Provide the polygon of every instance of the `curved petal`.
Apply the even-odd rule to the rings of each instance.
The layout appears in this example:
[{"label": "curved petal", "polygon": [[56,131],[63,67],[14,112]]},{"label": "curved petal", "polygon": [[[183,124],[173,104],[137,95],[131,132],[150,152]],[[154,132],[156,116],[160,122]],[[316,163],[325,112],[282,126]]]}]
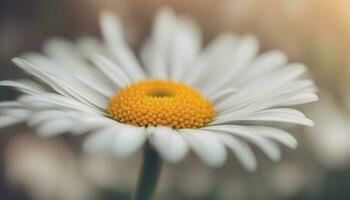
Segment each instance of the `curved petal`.
[{"label": "curved petal", "polygon": [[124,126],[119,126],[119,130],[115,134],[113,137],[112,150],[112,152],[116,155],[120,157],[126,157],[132,154],[138,150],[144,143],[146,138],[145,129],[146,128],[140,127],[134,127],[127,125],[122,125]]},{"label": "curved petal", "polygon": [[75,121],[72,120],[68,118],[56,118],[52,120],[48,120],[44,122],[37,127],[37,130],[40,136],[50,137],[54,136],[70,131],[71,128],[76,125]]},{"label": "curved petal", "polygon": [[220,125],[216,126],[205,127],[202,129],[213,131],[223,132],[228,133],[242,137],[252,142],[258,146],[261,150],[265,152],[265,154],[273,160],[275,161],[280,159],[281,155],[281,153],[277,145],[271,141],[262,136],[258,134],[255,134],[254,130],[248,129],[250,128],[245,126],[231,125]]},{"label": "curved petal", "polygon": [[70,84],[72,80],[66,79],[60,79],[63,78],[58,76],[56,77],[44,72],[34,65],[27,61],[19,58],[15,58],[11,60],[17,65],[17,66],[48,84],[51,87],[57,92],[65,96],[71,97],[78,100],[90,105],[95,106],[101,109],[105,108],[107,103],[105,99],[101,96],[96,95],[91,93],[91,91],[84,88],[80,86],[77,82]]},{"label": "curved petal", "polygon": [[250,126],[254,131],[261,135],[275,140],[283,144],[288,147],[293,148],[293,149],[297,147],[298,142],[297,141],[292,135],[287,132],[283,130],[271,127],[254,126]]},{"label": "curved petal", "polygon": [[225,113],[220,113],[210,124],[214,125],[217,124],[225,124],[240,121],[261,121],[280,122],[296,124],[304,125],[309,126],[313,126],[313,121],[305,117],[303,113],[295,109],[287,108],[271,108],[261,110],[257,109],[253,110],[246,109],[246,110],[242,109],[239,111],[233,111]]},{"label": "curved petal", "polygon": [[113,82],[119,87],[121,88],[131,83],[131,81],[127,76],[119,67],[119,66],[114,63],[107,58],[102,56],[97,56],[93,61],[100,70]]},{"label": "curved petal", "polygon": [[70,98],[58,94],[52,93],[43,93],[45,94],[33,95],[27,95],[23,96],[18,99],[19,103],[22,103],[27,105],[28,106],[32,106],[32,108],[42,109],[45,108],[45,109],[52,108],[59,108],[64,110],[69,109],[81,111],[88,113],[96,114],[100,115],[104,115],[104,113],[80,102]]},{"label": "curved petal", "polygon": [[253,152],[248,145],[244,142],[231,135],[224,134],[220,133],[217,133],[216,137],[218,137],[224,145],[225,144],[234,153],[239,161],[247,171],[252,171],[256,170],[257,166],[257,162],[253,153]]},{"label": "curved petal", "polygon": [[271,50],[261,54],[255,59],[252,62],[247,69],[244,69],[240,75],[231,81],[237,85],[241,85],[245,84],[250,81],[256,79],[269,73],[274,70],[278,69],[278,68],[283,66],[287,63],[288,59],[287,57],[282,51],[278,50]]},{"label": "curved petal", "polygon": [[275,109],[270,109],[257,112],[251,115],[241,119],[243,121],[273,121],[291,123],[309,126],[313,126],[314,125],[313,121],[307,118],[299,111],[294,109],[282,108],[273,108]]},{"label": "curved petal", "polygon": [[38,125],[50,120],[64,116],[68,115],[66,111],[56,110],[44,110],[42,111],[36,112],[36,113],[32,115],[30,119],[28,119],[28,124],[31,126]]},{"label": "curved petal", "polygon": [[189,147],[187,142],[183,137],[182,135],[177,133],[177,131],[167,127],[149,127],[148,130],[151,134],[151,139],[152,143],[164,159],[170,162],[177,162],[183,159],[187,154],[189,150]]},{"label": "curved petal", "polygon": [[77,48],[86,58],[90,58],[96,55],[108,55],[107,50],[100,40],[96,39],[96,38],[84,36],[85,37],[78,38],[77,42],[76,43]]},{"label": "curved petal", "polygon": [[107,46],[111,52],[111,53],[118,63],[132,80],[135,81],[141,80],[145,78],[145,74],[143,70],[132,51],[127,45],[124,41],[122,30],[121,23],[117,17],[111,13],[105,11],[101,16],[100,22],[101,24],[101,28],[102,34]]},{"label": "curved petal", "polygon": [[119,130],[118,127],[108,127],[103,129],[97,130],[94,132],[88,135],[88,136],[85,140],[83,145],[83,149],[87,152],[92,153],[100,153],[104,152],[105,153],[109,151],[112,146],[114,137],[117,131]]},{"label": "curved petal", "polygon": [[31,94],[39,94],[45,92],[47,92],[41,88],[36,87],[35,85],[31,85],[31,84],[27,82],[25,83],[18,81],[0,81],[0,86],[7,86],[12,87],[24,93]]},{"label": "curved petal", "polygon": [[0,116],[0,128],[1,128],[13,125],[19,123],[20,123],[26,120],[27,118],[18,117],[14,116]]},{"label": "curved petal", "polygon": [[146,68],[152,78],[159,78],[164,79],[168,78],[169,57],[171,45],[174,35],[175,30],[176,32],[177,20],[175,14],[172,10],[168,9],[163,9],[157,14],[152,30],[152,37],[150,41],[147,42],[140,52],[144,55],[142,57]]},{"label": "curved petal", "polygon": [[220,77],[221,78],[217,80],[212,87],[211,92],[215,92],[218,89],[224,86],[237,76],[252,61],[257,54],[259,49],[259,45],[258,40],[254,37],[250,35],[248,35],[243,37],[234,53],[228,63],[230,63],[226,69],[227,70],[219,71],[217,68],[217,73],[221,72],[221,76],[219,73],[216,77]]},{"label": "curved petal", "polygon": [[220,140],[214,136],[214,134],[210,131],[195,129],[181,129],[179,132],[188,142],[190,146],[203,162],[212,167],[219,167],[223,165],[225,163],[227,156],[225,147]]},{"label": "curved petal", "polygon": [[229,52],[230,54],[226,56],[213,66],[207,68],[203,73],[207,74],[204,81],[199,85],[206,87],[207,90],[210,90],[206,93],[211,94],[226,85],[238,75],[253,59],[257,55],[258,51],[258,43],[256,38],[252,36],[248,35],[243,37],[238,43],[236,47],[233,51]]},{"label": "curved petal", "polygon": [[189,19],[184,18],[178,20],[178,24],[174,34],[175,35],[172,41],[170,56],[170,69],[169,71],[170,79],[176,80],[180,80],[189,70],[193,70],[191,66],[195,59],[199,54],[201,47],[201,33],[197,24]]},{"label": "curved petal", "polygon": [[208,88],[200,84],[203,80],[207,80],[211,74],[209,73],[210,69],[216,68],[214,67],[221,64],[222,60],[229,56],[231,52],[235,50],[238,39],[239,38],[231,34],[222,34],[209,43],[205,50],[201,54],[192,67],[191,73],[184,74],[181,80],[191,85],[196,86],[204,91]]},{"label": "curved petal", "polygon": [[278,106],[287,106],[298,105],[312,102],[320,100],[319,99],[319,98],[316,94],[310,93],[303,93],[305,94],[300,94],[287,99],[286,99],[278,104]]}]

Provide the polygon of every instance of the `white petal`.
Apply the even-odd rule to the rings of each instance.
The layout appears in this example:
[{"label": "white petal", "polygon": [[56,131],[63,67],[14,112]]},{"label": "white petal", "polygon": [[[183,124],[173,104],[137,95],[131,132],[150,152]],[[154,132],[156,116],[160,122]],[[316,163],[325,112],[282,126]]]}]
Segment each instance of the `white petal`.
[{"label": "white petal", "polygon": [[170,60],[170,78],[175,80],[179,80],[190,70],[192,70],[192,64],[195,59],[198,55],[201,48],[201,36],[200,31],[198,25],[194,22],[188,19],[178,19],[178,25],[175,31],[175,35],[172,41]]},{"label": "white petal", "polygon": [[72,72],[72,71],[69,70],[65,64],[61,64],[53,59],[46,56],[42,54],[34,52],[30,52],[26,53],[20,57],[22,59],[33,64],[34,65],[42,71],[46,73],[51,74],[58,76],[71,76]]},{"label": "white petal", "polygon": [[244,142],[230,135],[219,133],[217,133],[217,136],[221,141],[223,143],[229,148],[230,148],[244,168],[250,171],[254,171],[257,167],[257,163],[254,155],[252,151],[248,145]]},{"label": "white petal", "polygon": [[70,98],[60,95],[53,93],[44,93],[46,94],[35,95],[31,95],[23,96],[19,98],[19,102],[28,105],[35,107],[54,108],[67,109],[72,110],[70,109],[82,111],[88,113],[103,115],[104,113],[80,102]]},{"label": "white petal", "polygon": [[24,121],[25,120],[27,119],[25,118],[18,117],[12,116],[0,116],[0,128],[1,128],[13,125]]},{"label": "white petal", "polygon": [[135,56],[131,50],[124,41],[121,24],[118,18],[111,13],[106,12],[101,15],[101,25],[102,33],[106,43],[113,56],[118,62],[123,69],[132,80],[135,81],[141,80],[145,78],[145,74],[137,60]]},{"label": "white petal", "polygon": [[66,69],[68,64],[62,63],[53,59],[51,59],[40,54],[34,53],[30,53],[23,56],[26,60],[30,61],[40,71],[42,71],[53,77],[59,77],[59,79],[67,81],[72,85],[83,83],[83,89],[85,85],[90,89],[94,90],[98,94],[102,93],[103,94],[108,93],[110,89],[110,82],[106,81],[106,77],[100,71],[93,67],[84,60],[78,62],[84,62],[80,68],[72,71],[72,69],[68,67],[70,69]]},{"label": "white petal", "polygon": [[37,89],[27,85],[14,81],[0,81],[0,86],[8,86],[13,87],[22,92],[29,94],[35,94],[40,93],[43,91],[38,91]]},{"label": "white petal", "polygon": [[[221,71],[218,69],[214,69],[217,70],[216,77],[221,77],[215,81],[214,85],[211,86],[211,92],[215,92],[218,89],[224,86],[236,77],[253,59],[257,54],[259,49],[259,45],[258,40],[254,37],[249,35],[242,38],[236,50],[232,56],[232,58],[224,65],[227,65],[226,68]],[[221,73],[221,75],[219,74],[217,73]]]},{"label": "white petal", "polygon": [[[142,51],[143,57],[147,59],[143,60],[146,62],[145,65],[151,77],[164,79],[168,78],[169,57],[171,44],[174,38],[174,34],[176,30],[177,21],[175,14],[169,9],[163,9],[157,14],[152,30],[152,38],[149,42],[145,44],[144,48]],[[148,51],[147,56],[146,55],[145,51]]]},{"label": "white petal", "polygon": [[262,136],[258,134],[255,134],[252,130],[248,128],[243,126],[231,125],[217,125],[219,126],[214,126],[204,127],[203,129],[214,131],[229,133],[235,135],[242,137],[254,143],[255,144],[270,158],[275,161],[280,159],[281,155],[281,153],[277,145],[271,141]]},{"label": "white petal", "polygon": [[104,152],[105,153],[111,149],[115,134],[119,130],[118,127],[106,127],[106,128],[99,130],[96,131],[90,134],[89,135],[85,140],[83,145],[83,149],[87,152],[92,153],[100,153]]},{"label": "white petal", "polygon": [[38,112],[37,112],[30,117],[30,119],[28,119],[28,124],[31,126],[38,125],[46,121],[51,120],[55,118],[60,117],[67,116],[67,112],[66,111],[58,110],[46,110]]},{"label": "white petal", "polygon": [[225,147],[218,138],[214,137],[216,135],[209,131],[207,131],[196,129],[182,129],[181,128],[180,133],[188,142],[190,146],[203,162],[212,167],[217,167],[221,166],[225,163],[227,156]]},{"label": "white petal", "polygon": [[95,70],[96,71],[92,71],[92,73],[83,73],[76,75],[75,76],[76,79],[89,89],[90,89],[103,96],[104,97],[110,97],[115,94],[115,93],[118,88],[105,79],[109,77],[102,77],[103,76],[102,74],[100,78],[99,75],[99,71]]},{"label": "white petal", "polygon": [[297,147],[297,141],[292,135],[285,131],[280,129],[270,127],[254,126],[250,126],[250,128],[258,134],[275,140],[287,146],[288,147],[293,148],[293,149]]},{"label": "white petal", "polygon": [[0,104],[0,109],[3,110],[1,109],[16,108],[21,108],[26,105],[24,105],[21,103],[17,101],[1,101]]},{"label": "white petal", "polygon": [[184,74],[181,80],[182,80],[190,85],[195,85],[199,83],[202,79],[207,80],[208,73],[207,73],[209,69],[215,67],[223,59],[229,55],[235,48],[235,44],[237,43],[238,37],[231,34],[222,34],[209,43],[209,44],[206,48],[202,53],[197,61],[193,64],[192,68],[191,73]]},{"label": "white petal", "polygon": [[39,134],[39,135],[47,137],[55,136],[69,131],[72,127],[76,125],[75,121],[68,118],[55,118],[57,119],[49,120],[38,126],[37,130]]},{"label": "white petal", "polygon": [[111,61],[107,58],[102,56],[98,56],[93,60],[97,67],[112,81],[121,88],[131,83],[130,79],[127,76],[120,68],[119,66]]},{"label": "white petal", "polygon": [[225,88],[216,92],[217,93],[213,93],[210,97],[210,99],[214,101],[214,103],[216,103],[225,98],[233,94],[239,90],[236,88],[226,87],[228,88]]},{"label": "white petal", "polygon": [[128,126],[129,125],[121,127],[119,131],[115,133],[114,138],[113,136],[112,152],[118,156],[122,157],[126,157],[132,154],[138,150],[144,143],[146,138],[145,130],[144,128]]},{"label": "white petal", "polygon": [[121,23],[119,19],[113,13],[109,12],[103,12],[101,15],[100,21],[102,33],[104,38],[105,39],[107,44],[116,44],[123,43],[124,41],[124,37]]},{"label": "white petal", "polygon": [[300,111],[294,109],[284,108],[269,108],[269,109],[258,111],[247,111],[243,109],[239,111],[233,111],[229,113],[221,114],[220,114],[209,124],[224,124],[231,123],[237,121],[263,121],[280,122],[296,124],[304,125],[309,126],[313,126],[313,122],[309,119],[304,116]]},{"label": "white petal", "polygon": [[71,80],[62,80],[58,77],[55,77],[46,73],[42,71],[37,67],[30,63],[22,59],[16,58],[12,59],[12,61],[18,66],[22,69],[38,78],[46,83],[59,93],[79,100],[88,104],[99,107],[100,109],[104,109],[106,107],[107,101],[101,96],[97,96],[93,94],[89,91],[82,87],[76,84],[69,84]]},{"label": "white petal", "polygon": [[170,128],[166,127],[149,127],[148,130],[152,135],[151,139],[152,143],[164,159],[170,162],[177,162],[183,159],[187,154],[189,150],[189,145],[188,147],[187,141],[184,140],[183,136],[179,134],[174,130]]},{"label": "white petal", "polygon": [[150,40],[152,39],[147,39],[143,44],[140,50],[140,59],[143,65],[146,69],[146,73],[147,71],[150,76],[150,72],[153,71],[153,67],[154,67],[152,63],[155,61],[153,61],[154,57],[154,50],[153,52],[154,46],[152,45],[154,45],[153,41]]},{"label": "white petal", "polygon": [[309,92],[315,92],[315,87],[312,81],[306,80],[299,80],[297,81],[292,81],[288,83],[284,83],[280,85],[274,85],[270,83],[259,82],[260,86],[256,85],[256,89],[249,87],[244,88],[239,90],[235,93],[230,96],[226,97],[220,101],[215,101],[215,108],[219,111],[220,115],[217,119],[216,123],[218,123],[230,120],[244,120],[248,116],[250,117],[261,110],[265,110],[273,107],[277,107],[287,105],[295,105],[301,103],[306,103],[310,101],[314,101],[318,99],[318,97],[312,93]]},{"label": "white petal", "polygon": [[282,122],[291,123],[309,126],[313,126],[314,123],[309,119],[304,116],[301,112],[294,109],[280,108],[273,108],[275,109],[270,109],[261,111],[254,113],[250,116],[244,118],[241,120],[245,121],[249,120],[250,121],[271,121]]},{"label": "white petal", "polygon": [[303,104],[312,102],[320,100],[319,99],[319,97],[315,94],[311,93],[307,93],[305,94],[300,94],[296,96],[290,97],[292,98],[287,99],[279,104],[277,105],[282,106],[289,106]]},{"label": "white petal", "polygon": [[77,44],[76,44],[78,49],[79,49],[86,58],[90,58],[96,55],[106,55],[107,53],[106,49],[102,44],[102,42],[92,37],[85,37],[78,38]]},{"label": "white petal", "polygon": [[232,52],[231,56],[226,58],[221,61],[221,63],[217,63],[217,66],[209,68],[205,73],[210,75],[211,78],[207,80],[204,84],[208,84],[208,89],[210,89],[209,94],[213,93],[227,84],[235,78],[253,59],[256,55],[258,51],[258,42],[256,38],[252,36],[245,36],[239,43],[235,51]]},{"label": "white petal", "polygon": [[3,114],[3,115],[7,115],[20,118],[26,118],[30,117],[32,113],[29,109],[25,108],[10,108],[12,109],[7,109],[3,111],[2,110]]},{"label": "white petal", "polygon": [[98,129],[108,127],[112,127],[112,128],[119,124],[118,122],[107,117],[106,116],[93,114],[81,113],[81,115],[78,111],[77,114],[79,117],[79,124],[81,124],[81,125],[73,127],[71,131],[73,134],[78,135],[89,132],[94,131]]},{"label": "white petal", "polygon": [[59,85],[60,88],[79,100],[86,103],[97,107],[101,109],[105,109],[107,107],[108,103],[108,99],[102,96],[100,96],[95,93],[87,88],[83,87],[83,85],[74,84],[70,84],[64,81],[65,80],[60,80],[53,77],[51,77],[52,80]]},{"label": "white petal", "polygon": [[72,43],[65,39],[61,38],[53,38],[46,42],[44,46],[44,52],[56,63],[57,63],[63,68],[67,71],[73,73],[80,73],[80,71],[85,70],[88,66],[88,64],[78,50]]},{"label": "white petal", "polygon": [[233,80],[234,82],[239,84],[243,84],[250,81],[265,75],[270,72],[286,64],[288,60],[286,55],[281,51],[277,50],[271,50],[260,55],[252,62],[247,70],[243,72],[244,73],[236,78],[238,79]]}]

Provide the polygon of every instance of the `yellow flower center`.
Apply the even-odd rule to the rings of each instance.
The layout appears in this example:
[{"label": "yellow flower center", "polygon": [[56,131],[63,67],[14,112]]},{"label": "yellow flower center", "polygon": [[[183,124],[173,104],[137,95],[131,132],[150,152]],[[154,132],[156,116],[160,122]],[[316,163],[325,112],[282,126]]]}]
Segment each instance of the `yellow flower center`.
[{"label": "yellow flower center", "polygon": [[110,117],[120,122],[137,126],[155,126],[159,125],[166,126],[178,129],[183,128],[198,128],[208,123],[213,117],[215,113],[212,103],[204,97],[202,96],[200,92],[182,83],[166,80],[145,80],[130,85],[119,91],[111,100],[108,109],[108,113]]}]

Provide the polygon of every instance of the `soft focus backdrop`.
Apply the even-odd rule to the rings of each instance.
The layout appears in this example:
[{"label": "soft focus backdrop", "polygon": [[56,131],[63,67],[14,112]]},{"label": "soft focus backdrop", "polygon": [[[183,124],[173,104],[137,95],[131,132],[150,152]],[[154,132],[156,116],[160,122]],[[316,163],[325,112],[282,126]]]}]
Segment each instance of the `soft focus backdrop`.
[{"label": "soft focus backdrop", "polygon": [[[284,148],[282,161],[274,163],[258,152],[259,168],[255,173],[249,173],[243,170],[234,158],[230,158],[228,164],[219,169],[209,169],[193,156],[189,156],[186,160],[175,165],[164,164],[159,190],[159,199],[176,200],[235,200],[323,200],[327,199],[350,200],[350,95],[348,87],[350,78],[350,0],[161,0],[24,0],[0,0],[0,80],[26,78],[25,74],[12,65],[9,59],[26,51],[35,50],[39,51],[46,39],[53,37],[64,37],[74,41],[78,36],[90,35],[99,37],[98,17],[101,10],[112,10],[121,17],[125,26],[128,40],[137,53],[142,40],[148,36],[153,16],[160,7],[167,6],[175,9],[178,14],[191,16],[200,23],[206,42],[222,32],[234,32],[240,34],[251,33],[257,35],[261,43],[261,51],[272,49],[283,49],[292,61],[306,63],[310,68],[310,74],[317,82],[321,101],[310,105],[303,106],[308,116],[315,121],[315,128],[290,128],[299,141],[298,149],[294,151]],[[50,139],[42,139],[34,135],[34,131],[23,125],[0,130],[0,200],[89,200],[128,199],[131,190],[135,187],[140,158],[140,153],[126,160],[88,155],[81,152],[79,147],[81,140],[66,135]],[[17,94],[14,90],[7,88],[0,88],[0,100],[14,99]]]}]

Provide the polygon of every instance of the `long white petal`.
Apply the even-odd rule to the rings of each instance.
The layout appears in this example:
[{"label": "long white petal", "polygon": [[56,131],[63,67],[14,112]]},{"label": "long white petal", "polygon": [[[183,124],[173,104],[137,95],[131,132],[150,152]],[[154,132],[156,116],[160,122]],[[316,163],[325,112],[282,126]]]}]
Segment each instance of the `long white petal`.
[{"label": "long white petal", "polygon": [[103,45],[101,41],[95,38],[91,37],[85,37],[87,36],[79,38],[76,45],[77,47],[82,53],[86,58],[90,58],[96,55],[105,55],[107,54],[107,50]]},{"label": "long white petal", "polygon": [[41,111],[37,112],[30,117],[30,119],[28,119],[28,124],[31,126],[38,125],[46,121],[51,120],[55,118],[66,116],[67,116],[67,111],[57,110],[43,110],[45,111]]},{"label": "long white petal", "polygon": [[215,105],[216,104],[221,100],[222,100],[231,95],[237,92],[239,90],[236,88],[227,87],[227,88],[220,90],[215,93],[211,94],[209,98],[214,101]]},{"label": "long white petal", "polygon": [[119,131],[115,133],[114,138],[113,136],[112,152],[118,156],[122,157],[126,157],[137,151],[144,143],[146,138],[145,129],[140,127],[134,127],[126,125],[122,127],[121,126]]},{"label": "long white petal", "polygon": [[177,162],[183,159],[187,154],[189,150],[189,146],[186,140],[185,141],[182,135],[177,133],[176,131],[170,128],[166,127],[149,127],[148,130],[152,134],[151,139],[152,143],[165,160],[169,161],[170,162]]},{"label": "long white petal", "polygon": [[187,140],[190,146],[203,162],[212,167],[218,167],[222,166],[225,162],[227,157],[227,155],[225,147],[220,140],[218,140],[212,132],[203,130],[195,129],[182,129],[181,131],[180,129],[180,134]]},{"label": "long white petal", "polygon": [[38,126],[37,130],[39,134],[39,135],[47,137],[55,136],[60,134],[68,132],[72,127],[76,125],[76,123],[72,120],[68,118],[57,118],[55,119],[46,121]]},{"label": "long white petal", "polygon": [[59,93],[79,100],[88,104],[99,107],[100,109],[104,109],[105,108],[107,103],[105,99],[104,99],[100,96],[96,96],[92,94],[91,93],[91,92],[75,84],[70,84],[70,85],[65,81],[59,79],[59,77],[55,77],[48,74],[42,71],[31,63],[19,58],[15,58],[11,60],[18,66],[22,69],[38,78],[46,83]]},{"label": "long white petal", "polygon": [[246,169],[250,171],[254,171],[257,167],[257,163],[253,152],[248,145],[244,142],[231,135],[224,134],[220,133],[217,133],[216,137],[218,137],[221,141],[223,143],[234,153],[239,161],[243,166]]},{"label": "long white petal", "polygon": [[122,30],[121,23],[117,17],[111,13],[105,11],[101,16],[101,28],[103,36],[105,40],[106,44],[111,52],[111,53],[115,58],[123,69],[133,81],[141,80],[145,78],[145,74],[135,56],[131,50],[124,41]]},{"label": "long white petal", "polygon": [[201,46],[201,33],[197,24],[194,22],[186,18],[178,19],[178,25],[175,31],[175,37],[172,41],[172,46],[170,60],[170,69],[169,73],[171,79],[177,80],[181,80],[185,73],[192,69],[192,64],[199,53]]},{"label": "long white petal", "polygon": [[107,127],[102,129],[94,131],[93,133],[89,134],[89,135],[85,140],[83,145],[83,149],[87,152],[92,153],[104,153],[109,152],[112,147],[113,142],[115,134],[119,130],[118,127]]},{"label": "long white petal", "polygon": [[270,109],[261,111],[254,113],[250,116],[243,118],[242,121],[248,121],[246,120],[253,121],[272,121],[281,122],[292,123],[309,126],[313,126],[314,123],[309,119],[304,116],[301,112],[294,109],[282,108],[273,108],[275,109]]},{"label": "long white petal", "polygon": [[25,107],[25,105],[17,101],[4,101],[0,102],[0,111],[14,108],[21,108]]},{"label": "long white petal", "polygon": [[120,67],[107,58],[102,56],[98,56],[93,60],[98,68],[112,81],[120,87],[122,88],[123,87],[131,83],[131,81],[127,76],[120,68]]},{"label": "long white petal", "polygon": [[23,96],[18,99],[19,102],[24,104],[39,108],[43,107],[44,108],[56,108],[73,110],[77,110],[84,111],[84,112],[102,115],[104,113],[80,102],[75,100],[58,94],[52,93],[43,93],[45,94],[33,95],[29,95]]},{"label": "long white petal", "polygon": [[2,110],[2,114],[6,116],[6,115],[11,116],[17,117],[20,118],[27,118],[31,116],[32,112],[32,111],[26,108],[13,108],[11,109],[7,109],[3,111]]},{"label": "long white petal", "polygon": [[0,86],[8,86],[13,87],[22,92],[29,94],[38,94],[44,92],[43,90],[39,90],[38,88],[33,87],[30,85],[19,82],[13,81],[0,81]]},{"label": "long white petal", "polygon": [[297,147],[297,141],[292,135],[287,132],[283,130],[271,127],[254,126],[250,126],[250,128],[258,134],[275,140],[287,146],[288,147],[293,148],[293,149]]},{"label": "long white petal", "polygon": [[263,53],[256,58],[243,73],[239,76],[232,80],[232,82],[237,84],[240,85],[246,84],[246,83],[255,79],[259,78],[259,76],[263,76],[280,67],[281,67],[286,64],[288,60],[287,57],[282,51],[278,50],[273,50]]},{"label": "long white petal", "polygon": [[231,34],[222,34],[209,43],[205,50],[201,54],[197,61],[193,65],[191,68],[193,69],[191,73],[187,73],[180,79],[182,80],[190,85],[196,85],[201,82],[202,79],[207,80],[208,73],[207,73],[209,69],[214,67],[230,54],[235,48],[239,38]]},{"label": "long white petal", "polygon": [[207,80],[202,84],[207,84],[210,91],[208,93],[210,94],[216,91],[226,85],[240,73],[253,59],[257,55],[258,49],[258,43],[256,38],[252,36],[248,35],[243,37],[239,43],[236,49],[232,52],[231,56],[227,57],[228,58],[222,60],[221,63],[217,63],[217,66],[209,68],[207,70],[205,73],[210,75]]},{"label": "long white petal", "polygon": [[175,13],[168,9],[163,9],[157,14],[152,30],[152,37],[148,44],[145,44],[144,48],[142,51],[145,59],[145,51],[149,51],[145,60],[146,61],[145,65],[151,77],[164,79],[168,78],[169,57],[170,53],[171,43],[173,40],[174,34],[176,30],[177,21],[176,18]]},{"label": "long white petal", "polygon": [[18,117],[12,116],[0,116],[0,128],[10,126],[24,121],[25,120],[27,119],[25,118]]},{"label": "long white petal", "polygon": [[319,99],[319,97],[315,94],[311,93],[308,93],[304,94],[300,94],[296,96],[294,96],[279,103],[278,106],[289,106],[303,104],[312,102],[320,100]]},{"label": "long white petal", "polygon": [[59,63],[61,67],[62,67],[67,71],[73,73],[78,73],[83,70],[84,70],[88,67],[88,63],[86,62],[81,54],[76,47],[72,43],[65,39],[61,38],[53,38],[51,39],[45,43],[43,51],[56,63]]},{"label": "long white petal", "polygon": [[280,159],[281,155],[280,149],[278,147],[275,143],[258,134],[255,134],[252,130],[248,128],[243,126],[231,125],[221,125],[217,126],[213,126],[205,127],[203,129],[214,131],[229,133],[235,135],[239,136],[248,140],[252,142],[256,145],[270,158],[275,161]]},{"label": "long white petal", "polygon": [[[93,73],[83,73],[75,75],[75,78],[85,86],[86,86],[86,88],[90,89],[103,96],[104,97],[110,97],[115,94],[118,89],[118,87],[113,84],[105,79],[109,77],[100,77],[98,76],[99,74],[97,70],[95,70],[91,72]],[[100,79],[105,78],[103,81]]]}]

